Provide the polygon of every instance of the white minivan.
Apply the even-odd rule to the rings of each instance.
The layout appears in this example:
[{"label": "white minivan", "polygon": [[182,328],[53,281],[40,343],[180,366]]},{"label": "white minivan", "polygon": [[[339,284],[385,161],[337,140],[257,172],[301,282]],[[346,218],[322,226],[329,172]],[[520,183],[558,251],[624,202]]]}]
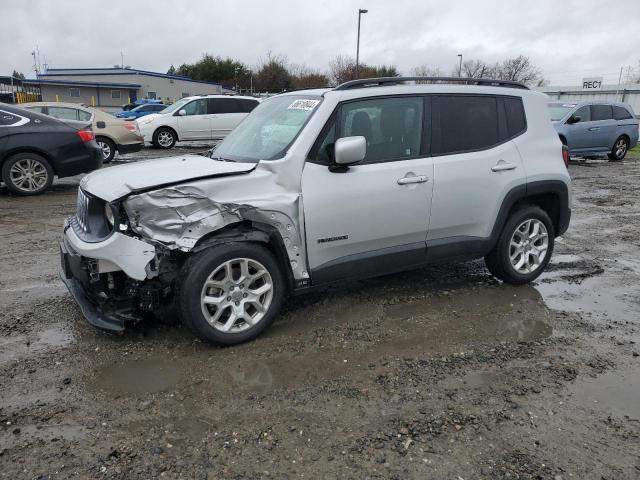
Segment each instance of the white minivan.
[{"label": "white minivan", "polygon": [[146,144],[152,144],[158,148],[169,149],[173,147],[177,141],[190,140],[204,141],[209,140],[221,140],[235,128],[245,116],[259,104],[259,100],[252,97],[221,95],[200,96],[186,97],[172,104],[158,114],[152,114],[139,118],[137,122]]}]

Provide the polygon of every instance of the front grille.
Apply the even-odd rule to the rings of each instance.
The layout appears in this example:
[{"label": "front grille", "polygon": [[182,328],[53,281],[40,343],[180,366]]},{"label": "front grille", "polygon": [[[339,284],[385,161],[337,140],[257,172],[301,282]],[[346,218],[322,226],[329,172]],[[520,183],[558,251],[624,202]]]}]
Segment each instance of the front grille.
[{"label": "front grille", "polygon": [[88,232],[89,218],[89,206],[90,198],[85,194],[81,188],[78,189],[77,203],[76,220],[78,225],[84,232]]},{"label": "front grille", "polygon": [[77,235],[85,241],[94,242],[106,238],[112,231],[111,226],[106,219],[105,210],[105,201],[86,192],[79,188],[77,198],[77,207],[75,216],[71,217],[70,223]]}]

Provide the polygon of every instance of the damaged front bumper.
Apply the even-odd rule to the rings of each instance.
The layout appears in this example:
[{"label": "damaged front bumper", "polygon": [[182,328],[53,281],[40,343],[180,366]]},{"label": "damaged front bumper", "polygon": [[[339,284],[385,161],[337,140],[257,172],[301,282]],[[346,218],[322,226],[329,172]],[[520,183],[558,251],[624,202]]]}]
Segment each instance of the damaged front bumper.
[{"label": "damaged front bumper", "polygon": [[155,255],[154,247],[145,242],[117,233],[100,242],[85,242],[77,236],[72,227],[67,222],[63,240],[60,244],[61,271],[60,276],[88,322],[98,328],[115,332],[122,332],[128,323],[135,323],[141,320],[145,314],[159,308],[162,299],[171,293],[169,287],[149,278],[157,276],[157,272],[153,270]]}]

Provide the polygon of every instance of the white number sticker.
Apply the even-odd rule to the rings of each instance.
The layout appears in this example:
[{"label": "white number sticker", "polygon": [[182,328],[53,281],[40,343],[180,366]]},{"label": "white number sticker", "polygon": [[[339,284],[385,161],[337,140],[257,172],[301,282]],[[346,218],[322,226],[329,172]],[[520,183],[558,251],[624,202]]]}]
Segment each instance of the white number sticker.
[{"label": "white number sticker", "polygon": [[298,99],[293,102],[287,109],[294,110],[302,110],[306,111],[313,110],[320,100],[310,100]]}]

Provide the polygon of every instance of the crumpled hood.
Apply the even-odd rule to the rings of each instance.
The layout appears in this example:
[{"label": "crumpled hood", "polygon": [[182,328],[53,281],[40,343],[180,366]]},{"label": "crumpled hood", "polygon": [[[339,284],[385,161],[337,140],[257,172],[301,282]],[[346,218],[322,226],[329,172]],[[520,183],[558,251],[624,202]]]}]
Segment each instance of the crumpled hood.
[{"label": "crumpled hood", "polygon": [[81,180],[80,185],[83,190],[97,197],[110,202],[126,196],[130,193],[201,178],[249,172],[257,166],[253,163],[242,163],[217,161],[210,158],[198,155],[182,155],[178,156],[154,159],[118,166],[110,167],[95,171],[86,176]]}]

